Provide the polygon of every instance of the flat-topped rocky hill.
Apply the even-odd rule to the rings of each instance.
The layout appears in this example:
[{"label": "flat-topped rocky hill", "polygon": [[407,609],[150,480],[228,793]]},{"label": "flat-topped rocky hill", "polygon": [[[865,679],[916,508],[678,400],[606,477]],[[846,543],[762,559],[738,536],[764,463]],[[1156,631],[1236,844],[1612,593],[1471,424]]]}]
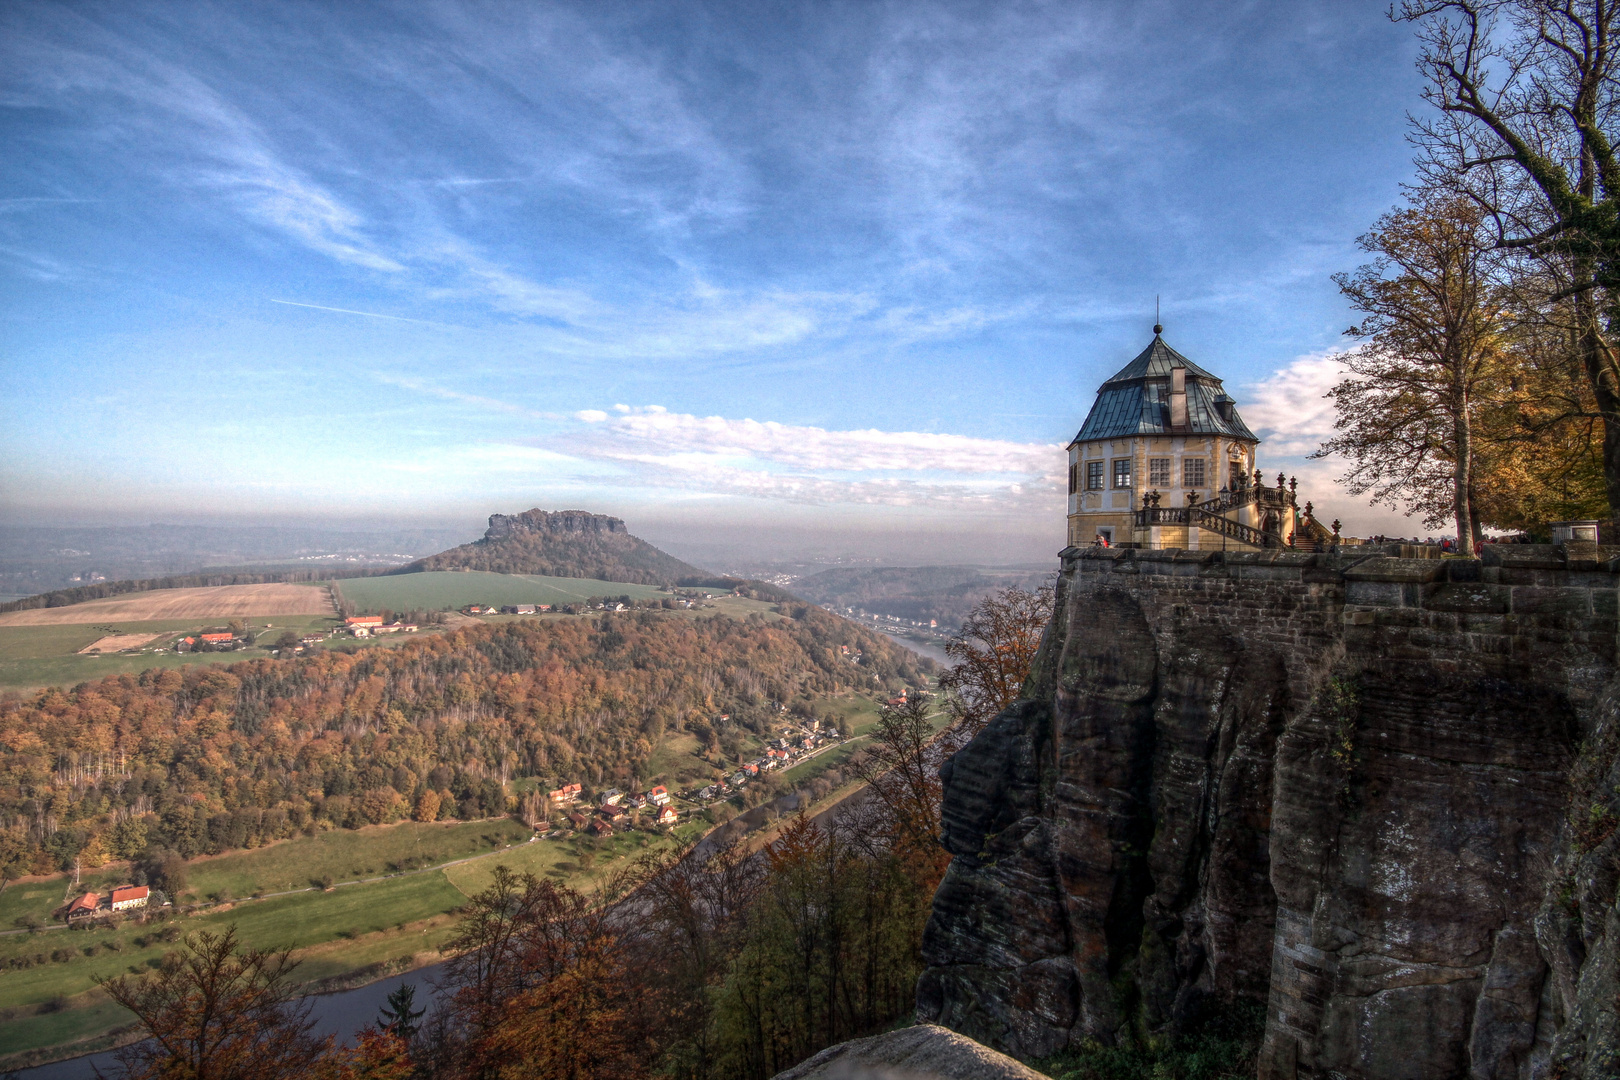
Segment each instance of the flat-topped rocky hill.
[{"label": "flat-topped rocky hill", "polygon": [[1056,612],[1025,695],[945,767],[945,842],[955,855],[927,930],[918,1015],[1021,1057],[1043,1057],[1087,1038],[1111,1042],[1128,1027],[1165,1034],[1194,1026],[1213,1009],[1265,1004],[1260,1078],[1612,1077],[1619,1075],[1620,873],[1620,683],[1615,666],[1620,550],[1496,546],[1479,560],[1406,559],[1377,554],[1065,551]]},{"label": "flat-topped rocky hill", "polygon": [[713,577],[630,534],[622,519],[578,510],[548,512],[535,508],[516,515],[492,514],[484,538],[425,558],[401,568],[399,573],[464,569],[502,573],[585,578],[650,585],[673,584],[682,580]]}]

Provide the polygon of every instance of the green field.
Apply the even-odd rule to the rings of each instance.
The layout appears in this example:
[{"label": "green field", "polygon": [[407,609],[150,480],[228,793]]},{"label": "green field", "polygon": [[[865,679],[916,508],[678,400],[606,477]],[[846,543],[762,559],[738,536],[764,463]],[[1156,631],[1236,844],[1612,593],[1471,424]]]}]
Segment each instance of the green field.
[{"label": "green field", "polygon": [[249,902],[160,923],[128,923],[116,928],[57,930],[0,937],[0,963],[22,955],[46,958],[28,968],[8,968],[0,982],[0,1008],[9,1009],[56,1001],[56,1010],[5,1021],[5,1050],[13,1054],[83,1039],[129,1019],[110,1006],[96,987],[96,979],[151,969],[177,944],[163,939],[164,930],[220,932],[234,924],[242,941],[260,948],[298,947],[303,961],[297,976],[307,982],[336,975],[379,960],[401,958],[436,949],[447,936],[451,920],[447,917],[467,899],[437,870],[363,885]]},{"label": "green field", "polygon": [[[134,673],[153,668],[175,668],[201,664],[226,664],[270,655],[267,649],[255,647],[232,652],[179,654],[172,650],[173,640],[182,634],[227,623],[223,617],[186,620],[122,621],[83,625],[0,626],[0,689],[26,689],[55,685],[72,685],[111,674]],[[338,622],[330,617],[315,615],[289,615],[245,618],[244,624],[268,643],[288,628],[302,634],[331,630]],[[78,651],[104,636],[108,627],[122,633],[159,633],[164,635],[140,650],[100,655],[78,655]]]},{"label": "green field", "polygon": [[470,604],[501,605],[524,603],[561,605],[581,602],[590,597],[630,597],[634,599],[662,598],[671,594],[655,586],[608,582],[592,579],[500,574],[480,571],[460,572],[435,571],[370,578],[346,579],[336,583],[343,598],[359,611],[376,611],[386,608],[396,611],[456,609]]}]

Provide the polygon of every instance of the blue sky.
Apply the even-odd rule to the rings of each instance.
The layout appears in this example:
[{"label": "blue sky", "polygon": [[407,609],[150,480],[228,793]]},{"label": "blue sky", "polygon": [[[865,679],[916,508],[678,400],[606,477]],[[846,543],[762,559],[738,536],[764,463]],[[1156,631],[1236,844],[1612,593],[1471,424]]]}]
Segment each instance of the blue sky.
[{"label": "blue sky", "polygon": [[772,533],[860,545],[850,537],[961,537],[966,555],[1049,549],[1062,538],[1063,452],[1104,378],[1145,346],[1160,295],[1168,342],[1223,377],[1263,436],[1262,464],[1299,472],[1318,503],[1352,523],[1408,532],[1332,489],[1333,466],[1301,460],[1332,421],[1319,402],[1350,317],[1328,276],[1359,261],[1353,243],[1411,175],[1404,113],[1420,107],[1410,31],[1385,19],[1383,3],[1280,3],[8,4],[0,16],[0,445],[4,515],[14,521],[280,517],[478,522],[488,512],[576,506],[622,514],[643,534]]}]

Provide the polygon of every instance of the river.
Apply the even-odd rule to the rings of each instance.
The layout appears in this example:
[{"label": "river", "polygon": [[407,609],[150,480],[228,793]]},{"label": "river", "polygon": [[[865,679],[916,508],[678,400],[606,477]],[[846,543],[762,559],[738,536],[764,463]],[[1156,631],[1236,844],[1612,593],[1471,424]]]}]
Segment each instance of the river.
[{"label": "river", "polygon": [[[441,972],[443,964],[438,964],[388,978],[355,989],[314,997],[311,1013],[317,1035],[336,1034],[341,1042],[352,1045],[356,1033],[368,1024],[375,1023],[387,996],[404,983],[416,984],[416,1008],[428,1009],[432,1001],[432,982]],[[6,1075],[21,1080],[95,1080],[97,1071],[110,1076],[118,1068],[114,1051],[106,1051],[19,1070]]]},{"label": "river", "polygon": [[955,663],[950,659],[941,646],[931,643],[920,642],[910,638],[902,637],[896,634],[886,634],[898,644],[922,656],[932,659],[945,666],[951,666]]}]

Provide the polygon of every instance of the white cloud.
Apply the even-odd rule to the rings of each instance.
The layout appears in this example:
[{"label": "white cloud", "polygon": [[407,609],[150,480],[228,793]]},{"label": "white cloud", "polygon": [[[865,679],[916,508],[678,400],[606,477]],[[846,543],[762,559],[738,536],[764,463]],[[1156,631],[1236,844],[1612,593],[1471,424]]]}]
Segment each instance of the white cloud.
[{"label": "white cloud", "polygon": [[622,467],[628,484],[707,495],[728,495],[825,505],[895,506],[994,512],[1006,514],[1061,513],[1062,447],[925,432],[895,432],[872,429],[843,431],[769,421],[674,413],[661,406],[615,406],[613,412],[585,409],[573,415],[591,427],[546,439],[544,444],[578,458]]},{"label": "white cloud", "polygon": [[1065,463],[1061,446],[922,432],[893,432],[874,429],[843,431],[765,421],[673,413],[658,405],[627,409],[610,418],[597,412],[606,421],[604,434],[592,445],[603,456],[643,457],[693,453],[721,459],[746,459],[821,471],[846,472],[886,471],[1037,476],[1054,473]]},{"label": "white cloud", "polygon": [[1241,414],[1252,430],[1261,437],[1267,454],[1305,457],[1313,453],[1333,434],[1335,413],[1327,392],[1347,375],[1340,351],[1302,356],[1257,383],[1244,388],[1239,406]]}]

